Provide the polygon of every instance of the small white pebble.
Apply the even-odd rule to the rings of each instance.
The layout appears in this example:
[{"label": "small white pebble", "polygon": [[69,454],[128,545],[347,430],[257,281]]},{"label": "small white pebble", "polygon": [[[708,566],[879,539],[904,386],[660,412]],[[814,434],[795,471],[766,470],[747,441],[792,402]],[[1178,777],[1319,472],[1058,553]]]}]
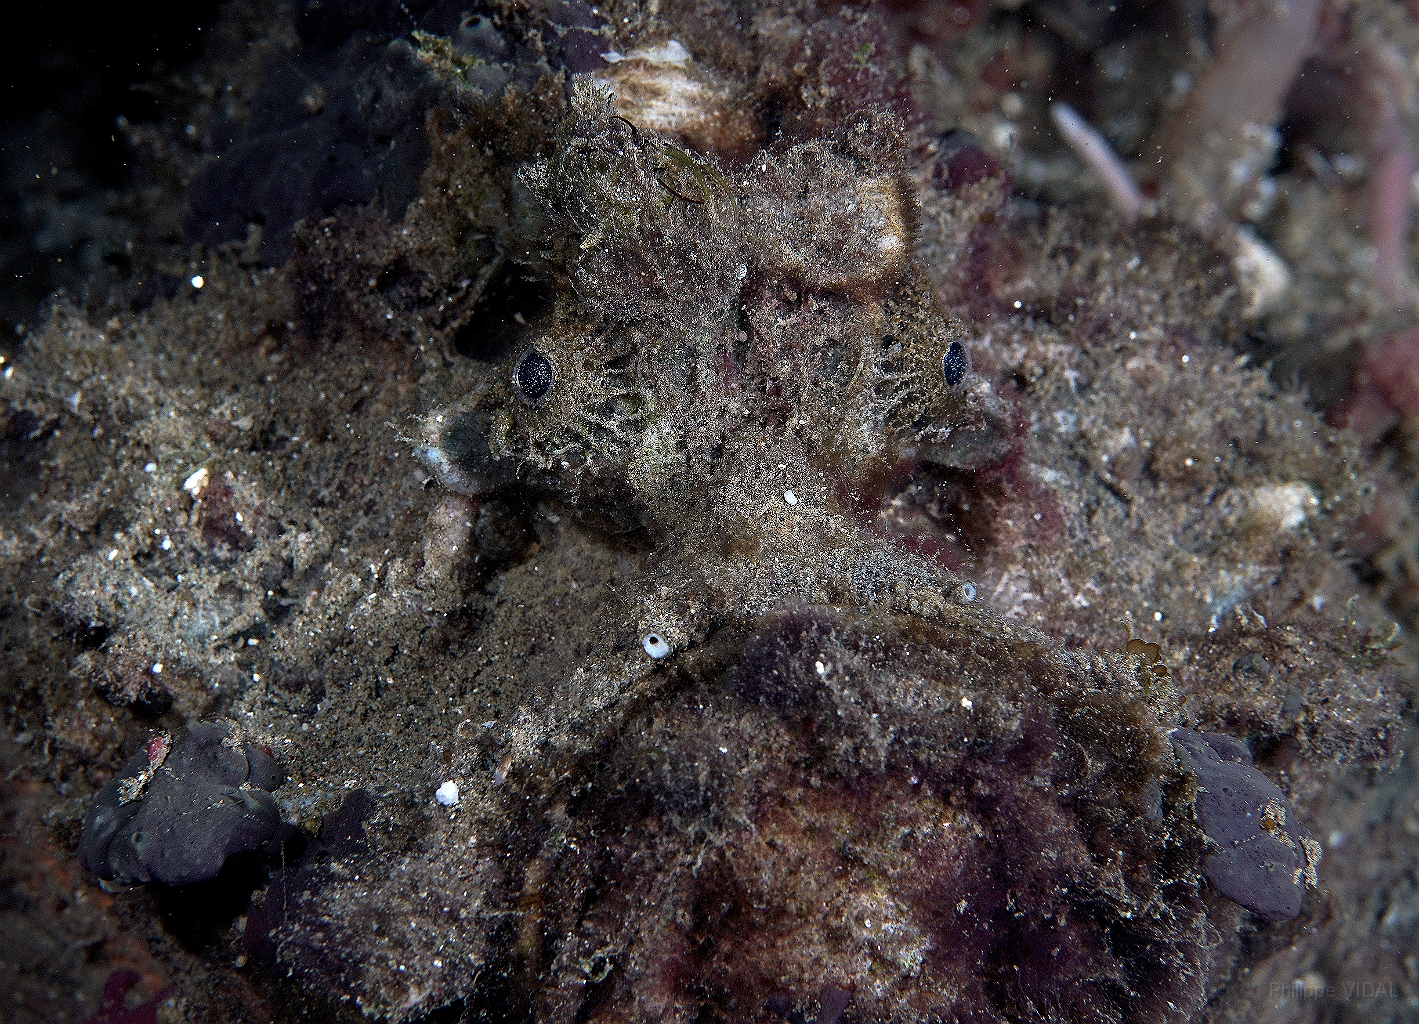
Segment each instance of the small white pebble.
[{"label": "small white pebble", "polygon": [[107,559],[111,562],[115,560],[118,556],[118,552],[115,548],[108,553]]},{"label": "small white pebble", "polygon": [[670,644],[658,633],[653,632],[646,635],[642,638],[642,647],[650,657],[657,660],[667,657],[671,652]]},{"label": "small white pebble", "polygon": [[798,499],[792,490],[786,490],[783,495],[784,500],[788,505],[793,506],[798,503]]},{"label": "small white pebble", "polygon": [[150,474],[155,472],[157,468],[156,464],[152,462],[148,462],[143,466],[143,471]]},{"label": "small white pebble", "polygon": [[194,289],[200,289],[204,287],[205,281],[201,275],[194,275],[190,281],[191,284]]},{"label": "small white pebble", "polygon": [[459,802],[459,787],[453,780],[447,780],[436,790],[435,797],[438,804],[445,807],[456,806]]},{"label": "small white pebble", "polygon": [[150,667],[153,674],[161,674],[164,669],[163,663],[157,662]]},{"label": "small white pebble", "polygon": [[973,702],[968,696],[963,696],[961,699],[961,707],[968,711],[973,710]]}]

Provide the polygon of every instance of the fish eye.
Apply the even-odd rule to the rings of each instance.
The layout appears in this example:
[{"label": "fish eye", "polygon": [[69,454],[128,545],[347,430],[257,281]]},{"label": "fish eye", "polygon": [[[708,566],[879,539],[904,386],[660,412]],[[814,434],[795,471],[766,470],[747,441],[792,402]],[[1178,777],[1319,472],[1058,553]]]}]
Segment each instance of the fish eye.
[{"label": "fish eye", "polygon": [[522,401],[534,407],[543,400],[555,381],[555,373],[552,363],[543,355],[531,347],[524,351],[515,364],[512,374],[513,390]]},{"label": "fish eye", "polygon": [[952,341],[949,346],[943,358],[943,373],[946,383],[950,386],[954,387],[960,384],[970,369],[970,357],[959,341]]}]

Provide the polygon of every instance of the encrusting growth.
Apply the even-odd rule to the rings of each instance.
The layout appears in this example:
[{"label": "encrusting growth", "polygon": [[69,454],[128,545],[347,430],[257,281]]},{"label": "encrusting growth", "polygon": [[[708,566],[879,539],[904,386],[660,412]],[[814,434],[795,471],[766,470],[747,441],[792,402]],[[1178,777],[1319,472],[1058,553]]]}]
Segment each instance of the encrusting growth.
[{"label": "encrusting growth", "polygon": [[[102,790],[90,770],[120,765],[117,740],[63,761],[78,805],[99,790],[80,843],[82,860],[108,881],[186,883],[210,876],[228,851],[258,852],[285,819],[307,840],[244,915],[251,978],[399,1023],[457,1004],[468,1019],[631,1022],[1187,1021],[1279,943],[1324,927],[1326,894],[1305,822],[1340,763],[1379,762],[1393,752],[1403,703],[1380,614],[1358,598],[1343,547],[1367,495],[1355,444],[1230,351],[1244,321],[1230,260],[1192,229],[1145,217],[1129,228],[1013,198],[1007,169],[964,135],[927,138],[901,61],[876,11],[763,5],[742,23],[695,4],[593,6],[560,0],[498,7],[390,48],[428,87],[427,165],[406,213],[350,209],[298,228],[283,275],[254,272],[234,250],[207,254],[202,287],[100,328],[61,305],[4,398],[67,447],[36,476],[34,507],[52,510],[33,541],[6,536],[9,587],[46,610],[52,675],[103,687],[105,714],[167,714],[163,741]],[[206,818],[222,840],[198,850],[184,826]]]}]

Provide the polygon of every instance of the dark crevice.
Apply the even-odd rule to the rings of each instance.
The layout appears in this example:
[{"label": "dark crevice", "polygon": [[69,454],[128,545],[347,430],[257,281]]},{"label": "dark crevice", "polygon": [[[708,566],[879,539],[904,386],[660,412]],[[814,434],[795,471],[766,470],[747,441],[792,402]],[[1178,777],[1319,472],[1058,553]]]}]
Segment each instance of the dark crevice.
[{"label": "dark crevice", "polygon": [[536,325],[549,314],[552,300],[551,289],[544,283],[527,276],[523,268],[514,265],[504,269],[490,281],[472,317],[454,336],[452,348],[459,355],[489,363],[499,362],[520,350]]}]

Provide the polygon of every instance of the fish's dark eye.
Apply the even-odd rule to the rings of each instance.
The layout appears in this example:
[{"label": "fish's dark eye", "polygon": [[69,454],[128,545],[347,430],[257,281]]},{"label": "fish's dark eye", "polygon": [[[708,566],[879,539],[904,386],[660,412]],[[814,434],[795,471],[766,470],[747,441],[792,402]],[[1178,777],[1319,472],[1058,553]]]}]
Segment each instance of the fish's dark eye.
[{"label": "fish's dark eye", "polygon": [[529,405],[536,406],[541,402],[551,388],[555,380],[555,374],[552,362],[534,349],[530,348],[522,353],[513,369],[512,378],[513,389],[517,396]]},{"label": "fish's dark eye", "polygon": [[969,356],[963,346],[957,341],[952,341],[943,358],[943,373],[946,383],[953,387],[960,384],[970,369],[970,361]]}]

